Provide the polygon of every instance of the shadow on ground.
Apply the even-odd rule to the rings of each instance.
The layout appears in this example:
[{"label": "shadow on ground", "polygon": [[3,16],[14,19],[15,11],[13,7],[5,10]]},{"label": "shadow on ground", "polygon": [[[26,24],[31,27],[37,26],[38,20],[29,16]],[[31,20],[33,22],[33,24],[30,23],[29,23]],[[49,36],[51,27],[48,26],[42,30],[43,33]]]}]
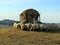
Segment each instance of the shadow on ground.
[{"label": "shadow on ground", "polygon": [[32,32],[41,32],[52,33],[60,33],[60,30],[47,30],[49,31],[45,30],[40,31],[42,30],[35,30]]}]

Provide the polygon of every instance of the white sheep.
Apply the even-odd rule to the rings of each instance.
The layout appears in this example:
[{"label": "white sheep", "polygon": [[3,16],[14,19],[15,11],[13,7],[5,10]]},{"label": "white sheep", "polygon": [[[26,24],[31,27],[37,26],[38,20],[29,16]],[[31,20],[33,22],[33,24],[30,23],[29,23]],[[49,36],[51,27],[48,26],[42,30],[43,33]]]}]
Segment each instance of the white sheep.
[{"label": "white sheep", "polygon": [[21,30],[26,30],[27,28],[25,24],[21,24]]},{"label": "white sheep", "polygon": [[32,24],[31,28],[29,29],[35,31],[41,30],[40,29],[39,24]]},{"label": "white sheep", "polygon": [[40,29],[41,31],[44,30],[48,31],[48,25],[44,24],[40,24]]},{"label": "white sheep", "polygon": [[17,29],[20,30],[21,30],[21,23],[17,23]]},{"label": "white sheep", "polygon": [[15,22],[13,25],[13,28],[17,28],[17,24]]},{"label": "white sheep", "polygon": [[25,25],[28,31],[29,29],[30,31],[31,25],[32,27],[31,23],[26,23]]}]

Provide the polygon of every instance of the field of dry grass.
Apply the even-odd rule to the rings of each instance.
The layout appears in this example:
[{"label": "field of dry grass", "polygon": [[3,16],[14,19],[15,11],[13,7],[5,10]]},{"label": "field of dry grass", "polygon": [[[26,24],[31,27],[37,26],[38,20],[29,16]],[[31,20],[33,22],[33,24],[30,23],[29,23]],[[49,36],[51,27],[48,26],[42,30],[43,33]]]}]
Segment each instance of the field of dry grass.
[{"label": "field of dry grass", "polygon": [[41,32],[27,31],[21,31],[15,30],[12,28],[0,28],[0,45],[60,45],[60,33],[55,33],[45,32]]}]

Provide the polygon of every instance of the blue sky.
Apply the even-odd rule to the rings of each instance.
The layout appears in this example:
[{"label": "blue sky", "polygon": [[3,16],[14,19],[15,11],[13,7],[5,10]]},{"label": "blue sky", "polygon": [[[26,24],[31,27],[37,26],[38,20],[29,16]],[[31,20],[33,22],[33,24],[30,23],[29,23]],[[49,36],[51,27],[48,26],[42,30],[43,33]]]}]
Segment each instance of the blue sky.
[{"label": "blue sky", "polygon": [[60,19],[59,21],[60,17],[60,0],[0,0],[0,20],[6,19],[19,20],[19,15],[23,10],[31,8],[36,9],[38,12],[39,10],[39,12],[41,15],[41,20],[42,22],[55,23],[60,23]]}]

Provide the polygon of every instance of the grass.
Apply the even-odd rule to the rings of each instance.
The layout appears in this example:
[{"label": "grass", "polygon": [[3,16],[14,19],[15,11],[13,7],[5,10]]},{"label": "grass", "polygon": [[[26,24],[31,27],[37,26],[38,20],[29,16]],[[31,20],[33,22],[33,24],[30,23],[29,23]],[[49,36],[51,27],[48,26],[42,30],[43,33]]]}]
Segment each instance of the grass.
[{"label": "grass", "polygon": [[27,31],[19,31],[12,28],[0,28],[0,45],[60,45],[60,33],[55,33],[45,32],[41,32]]}]

